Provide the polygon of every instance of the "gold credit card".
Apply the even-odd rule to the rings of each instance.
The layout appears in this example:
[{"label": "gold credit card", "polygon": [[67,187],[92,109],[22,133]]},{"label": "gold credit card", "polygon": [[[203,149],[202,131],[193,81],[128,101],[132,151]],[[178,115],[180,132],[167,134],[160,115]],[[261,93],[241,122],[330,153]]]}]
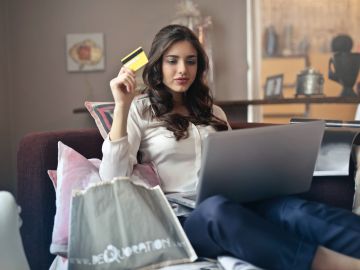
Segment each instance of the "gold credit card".
[{"label": "gold credit card", "polygon": [[138,48],[129,54],[121,60],[122,64],[127,67],[134,71],[136,71],[145,65],[148,61],[148,59],[145,53],[142,48],[143,47],[140,47]]}]

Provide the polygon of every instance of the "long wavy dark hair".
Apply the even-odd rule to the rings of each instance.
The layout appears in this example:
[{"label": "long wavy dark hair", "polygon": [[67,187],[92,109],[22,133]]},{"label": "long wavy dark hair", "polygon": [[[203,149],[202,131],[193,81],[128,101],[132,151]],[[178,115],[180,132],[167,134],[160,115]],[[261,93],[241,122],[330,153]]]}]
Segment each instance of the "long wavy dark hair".
[{"label": "long wavy dark hair", "polygon": [[[153,41],[149,54],[149,61],[145,67],[143,73],[143,80],[146,87],[144,93],[148,94],[151,104],[149,109],[153,117],[161,121],[165,121],[165,127],[174,133],[176,141],[188,137],[188,132],[189,122],[199,125],[210,125],[219,131],[228,129],[227,123],[213,115],[213,99],[205,80],[208,68],[208,58],[203,48],[196,35],[187,27],[180,25],[168,25],[160,30],[156,35]],[[175,43],[180,41],[186,41],[190,42],[197,52],[197,72],[194,81],[187,91],[183,93],[183,98],[184,104],[189,112],[189,116],[184,116],[177,113],[171,113],[173,106],[173,98],[171,93],[167,87],[163,84],[162,65],[163,56],[166,50]]]}]

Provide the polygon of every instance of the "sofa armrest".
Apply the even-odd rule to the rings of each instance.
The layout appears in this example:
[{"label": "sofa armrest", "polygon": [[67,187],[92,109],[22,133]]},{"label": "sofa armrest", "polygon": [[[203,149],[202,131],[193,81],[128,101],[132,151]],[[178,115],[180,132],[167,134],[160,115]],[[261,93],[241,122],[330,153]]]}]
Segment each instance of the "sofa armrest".
[{"label": "sofa armrest", "polygon": [[51,182],[47,174],[47,170],[57,168],[57,144],[59,140],[65,144],[73,148],[88,158],[101,158],[101,151],[102,139],[97,129],[82,129],[80,130],[70,130],[54,132],[42,132],[27,134],[20,142],[17,154],[17,198],[22,210],[21,216],[23,220],[23,225],[21,231],[24,247],[31,269],[48,269],[54,257],[49,253],[55,210],[55,192]]}]

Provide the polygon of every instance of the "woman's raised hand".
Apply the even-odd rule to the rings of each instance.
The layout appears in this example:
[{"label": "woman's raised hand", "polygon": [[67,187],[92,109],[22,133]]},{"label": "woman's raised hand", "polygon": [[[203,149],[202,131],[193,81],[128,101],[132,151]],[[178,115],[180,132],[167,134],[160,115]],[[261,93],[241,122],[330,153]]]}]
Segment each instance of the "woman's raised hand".
[{"label": "woman's raised hand", "polygon": [[110,81],[110,85],[113,97],[116,105],[125,106],[130,106],[131,103],[136,94],[136,87],[135,72],[128,68],[124,66],[120,69],[118,76],[114,78]]}]

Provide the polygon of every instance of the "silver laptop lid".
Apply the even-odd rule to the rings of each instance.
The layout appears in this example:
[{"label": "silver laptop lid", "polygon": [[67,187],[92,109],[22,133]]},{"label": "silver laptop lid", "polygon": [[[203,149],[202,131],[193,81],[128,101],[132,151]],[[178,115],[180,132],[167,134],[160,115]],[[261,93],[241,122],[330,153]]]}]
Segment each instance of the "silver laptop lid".
[{"label": "silver laptop lid", "polygon": [[213,195],[221,194],[235,201],[246,202],[273,197],[273,196],[305,192],[310,188],[316,161],[324,131],[325,125],[324,120],[304,123],[287,125],[280,125],[213,133],[208,136],[204,142],[204,148],[196,204]]}]

